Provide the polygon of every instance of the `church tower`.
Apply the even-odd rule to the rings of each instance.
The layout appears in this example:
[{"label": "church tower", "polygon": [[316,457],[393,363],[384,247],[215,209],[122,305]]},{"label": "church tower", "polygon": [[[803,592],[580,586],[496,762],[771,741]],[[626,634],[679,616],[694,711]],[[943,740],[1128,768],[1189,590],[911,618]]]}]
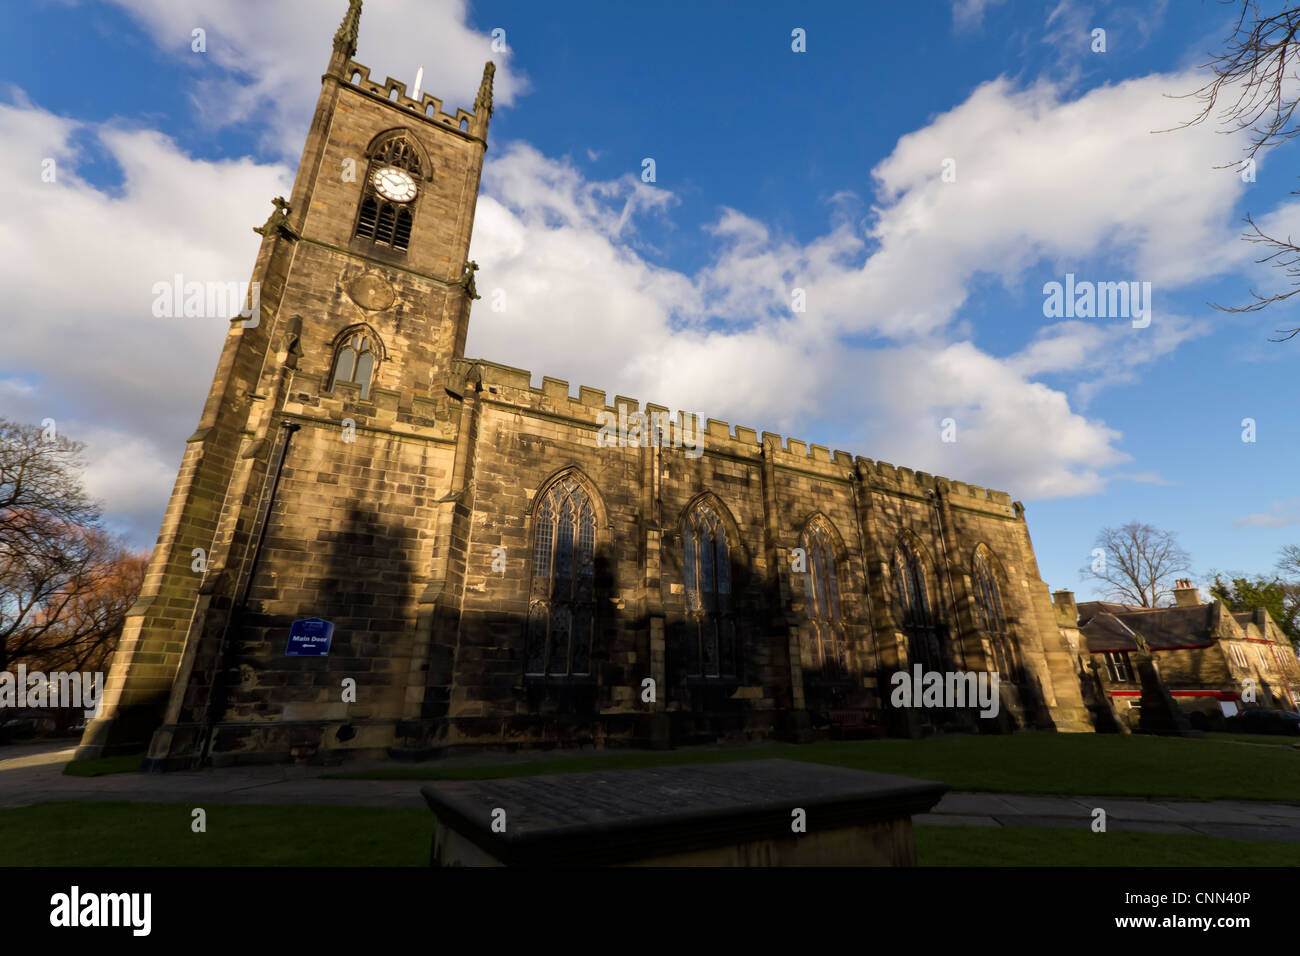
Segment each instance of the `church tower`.
[{"label": "church tower", "polygon": [[[261,235],[247,317],[233,318],[197,428],[189,439],[139,599],[130,611],[108,681],[102,715],[88,726],[78,756],[148,751],[151,768],[181,767],[253,750],[283,759],[346,742],[360,750],[383,750],[401,719],[421,716],[432,614],[447,563],[433,545],[457,503],[448,499],[460,436],[460,404],[451,373],[464,351],[476,266],[467,259],[492,106],[493,63],[487,63],[472,111],[447,112],[431,94],[412,97],[401,80],[374,81],[355,57],[363,2],[352,0],[339,27],[290,198],[278,197]],[[331,621],[335,636],[326,661],[286,653],[290,624],[306,617]]]}]

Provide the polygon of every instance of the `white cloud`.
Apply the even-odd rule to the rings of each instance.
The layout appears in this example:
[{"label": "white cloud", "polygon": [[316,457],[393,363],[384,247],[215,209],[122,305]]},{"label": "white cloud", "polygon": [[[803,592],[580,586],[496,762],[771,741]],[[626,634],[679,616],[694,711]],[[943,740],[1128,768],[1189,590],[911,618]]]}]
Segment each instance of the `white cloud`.
[{"label": "white cloud", "polygon": [[[980,86],[966,101],[900,141],[893,153],[876,167],[881,213],[874,235],[881,240],[880,280],[890,306],[904,310],[916,286],[938,286],[933,298],[960,301],[965,283],[976,271],[988,271],[1014,286],[1025,266],[1046,257],[1064,274],[1110,249],[1116,265],[1131,271],[1130,280],[1152,281],[1155,294],[1205,276],[1207,254],[1237,234],[1227,226],[1244,184],[1230,171],[1213,169],[1232,148],[1229,140],[1202,126],[1173,133],[1152,133],[1185,119],[1186,103],[1164,96],[1193,82],[1189,76],[1154,75],[1094,89],[1075,100],[1064,99],[1058,87],[1042,82],[1022,91],[1003,78]],[[944,158],[956,159],[958,181],[944,184],[938,175]]]},{"label": "white cloud", "polygon": [[[1071,410],[1066,394],[1020,375],[1013,366],[981,351],[968,342],[956,342],[939,349],[917,345],[867,352],[853,369],[857,388],[844,381],[847,390],[864,400],[862,433],[872,456],[920,469],[1011,491],[1018,496],[1047,498],[1100,491],[1106,471],[1129,460],[1129,456],[1115,447],[1121,433]],[[953,418],[956,441],[942,441],[941,421]]]},{"label": "white cloud", "polygon": [[1148,484],[1163,487],[1171,487],[1176,486],[1176,482],[1164,478],[1157,473],[1153,472],[1139,472],[1131,474],[1119,475],[1114,476],[1118,479],[1123,479],[1143,484]]},{"label": "white cloud", "polygon": [[1233,528],[1249,527],[1280,528],[1300,525],[1300,496],[1274,502],[1269,511],[1253,513],[1233,521]]},{"label": "white cloud", "polygon": [[34,398],[38,390],[31,383],[22,381],[16,378],[0,379],[0,396],[15,401]]},{"label": "white cloud", "polygon": [[[1109,0],[1098,0],[1090,3],[1077,0],[1058,0],[1045,17],[1041,42],[1051,45],[1065,58],[1073,53],[1075,62],[1082,57],[1099,56],[1114,51],[1131,52],[1144,46],[1162,23],[1169,0],[1151,0],[1137,5]],[[1105,51],[1093,51],[1093,31],[1100,28],[1105,31]]]},{"label": "white cloud", "polygon": [[[124,515],[138,534],[151,523],[150,540],[171,482],[160,483],[157,462],[166,462],[173,478],[183,440],[194,428],[228,324],[224,319],[157,319],[152,316],[153,285],[181,273],[189,279],[218,282],[248,281],[259,240],[250,227],[266,220],[270,197],[288,192],[289,170],[243,160],[204,162],[186,156],[157,132],[76,123],[34,108],[0,104],[0,204],[8,211],[0,226],[0,286],[6,290],[6,307],[24,331],[8,338],[0,377],[19,384],[0,389],[0,414],[30,422],[53,416],[64,434],[83,440],[93,437],[91,480],[104,496],[109,510]],[[123,171],[123,183],[113,196],[79,178],[77,136],[94,135]],[[41,181],[41,160],[56,159],[57,181]]]},{"label": "white cloud", "polygon": [[1005,2],[1005,0],[953,0],[953,10],[954,26],[959,30],[965,30],[975,28],[982,24],[984,14],[987,9]]},{"label": "white cloud", "polygon": [[163,448],[149,436],[126,431],[71,422],[66,424],[78,439],[85,442],[89,464],[85,474],[85,488],[90,495],[112,506],[109,518],[129,532],[138,534],[157,534],[156,521],[160,506],[166,503],[175,481],[183,450],[179,444]]},{"label": "white cloud", "polygon": [[[346,0],[278,0],[272,3],[255,3],[250,0],[113,0],[145,27],[159,48],[195,68],[196,83],[193,101],[204,121],[220,125],[254,119],[265,124],[271,147],[297,161],[320,88],[310,80],[324,72],[332,50],[333,37],[347,8]],[[425,67],[423,90],[442,99],[444,111],[472,107],[486,60],[495,61],[494,104],[507,107],[529,87],[526,78],[513,69],[508,24],[489,24],[481,31],[468,26],[469,0],[387,0],[363,8],[356,60],[371,69],[371,78],[379,82],[390,75],[412,87],[419,67]],[[191,51],[191,33],[196,28],[206,29],[206,54]],[[506,30],[506,51],[493,51],[491,32],[496,26]],[[206,62],[209,57],[221,70],[213,72]]]},{"label": "white cloud", "polygon": [[1043,328],[1023,350],[1007,358],[1009,366],[1028,378],[1052,374],[1080,379],[1074,394],[1079,403],[1086,405],[1104,388],[1133,382],[1142,367],[1173,353],[1181,344],[1209,332],[1210,324],[1207,320],[1157,313],[1146,328],[1134,328],[1130,320],[1102,325],[1096,321],[1074,320],[1056,322]]},{"label": "white cloud", "polygon": [[[836,417],[838,447],[959,477],[999,484],[1029,495],[1076,494],[1099,489],[1104,469],[1128,460],[1114,445],[1119,433],[1071,411],[1065,394],[1030,380],[1012,360],[998,360],[966,342],[865,349],[844,346],[844,328],[825,320],[821,303],[826,296],[857,297],[865,311],[863,269],[851,261],[864,244],[845,230],[835,230],[802,248],[773,237],[761,223],[726,209],[711,230],[723,245],[716,260],[692,278],[656,268],[614,242],[628,227],[622,215],[636,187],[631,183],[585,183],[568,165],[516,146],[488,165],[473,250],[482,267],[484,299],[474,309],[468,352],[590,386],[763,429],[788,431]],[[791,314],[789,288],[805,279],[811,288],[809,313]],[[939,442],[939,420],[950,414],[959,420],[959,440],[954,446]],[[494,312],[489,305],[494,288],[505,292],[506,311]],[[658,210],[669,204],[665,200],[642,205]]]},{"label": "white cloud", "polygon": [[[1096,492],[1127,456],[1117,429],[1076,412],[1066,394],[1039,381],[1047,375],[1071,382],[1075,401],[1084,405],[1102,389],[1131,382],[1139,370],[1209,330],[1209,322],[1162,311],[1168,292],[1206,276],[1206,262],[1236,241],[1230,218],[1242,182],[1213,168],[1223,155],[1224,138],[1202,130],[1152,134],[1171,125],[1179,108],[1163,96],[1189,78],[1153,76],[1097,89],[1072,100],[1047,82],[1023,90],[997,79],[900,143],[873,171],[878,189],[875,224],[865,238],[842,220],[813,242],[795,243],[739,210],[723,208],[711,229],[717,254],[691,277],[662,271],[631,251],[639,183],[589,183],[570,166],[520,147],[489,163],[474,244],[484,284],[507,290],[507,313],[476,307],[469,346],[474,354],[752,426],[785,430],[836,420],[840,447],[1037,496]],[[1149,328],[1099,321],[1045,323],[1040,278],[1026,284],[1027,268],[1044,261],[1082,276],[1099,263],[1108,271],[1096,279],[1152,282],[1157,307]],[[966,338],[962,313],[976,278],[992,273],[1025,302],[1024,313],[1007,319],[1029,338],[1020,350],[997,358]],[[940,445],[938,421],[947,416],[959,420],[959,442]],[[675,200],[649,189],[638,210],[667,211]],[[939,174],[945,157],[958,159],[958,182],[944,183]],[[806,290],[808,312],[791,313],[792,289]],[[871,349],[854,346],[864,335],[877,342]]]}]

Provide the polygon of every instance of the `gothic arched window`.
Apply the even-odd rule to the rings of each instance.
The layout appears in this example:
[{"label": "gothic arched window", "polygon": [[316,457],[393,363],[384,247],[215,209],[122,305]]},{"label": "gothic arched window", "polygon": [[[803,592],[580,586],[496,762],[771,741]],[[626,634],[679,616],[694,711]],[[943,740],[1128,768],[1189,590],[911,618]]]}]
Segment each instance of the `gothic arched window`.
[{"label": "gothic arched window", "polygon": [[819,517],[809,523],[802,537],[810,584],[807,597],[807,615],[812,624],[814,643],[812,650],[814,663],[825,675],[842,674],[847,670],[845,637],[835,556],[835,539],[825,520]]},{"label": "gothic arched window", "polygon": [[982,546],[976,552],[973,569],[973,583],[977,622],[987,634],[993,654],[993,663],[1002,680],[1016,683],[1020,676],[1020,667],[1013,638],[1008,629],[996,577],[987,552]]},{"label": "gothic arched window", "polygon": [[329,391],[334,392],[339,382],[353,383],[360,386],[360,398],[366,401],[369,397],[376,361],[375,345],[369,332],[364,330],[360,330],[345,335],[336,352]]},{"label": "gothic arched window", "polygon": [[920,555],[910,542],[904,541],[896,550],[894,562],[904,631],[908,638],[910,662],[923,664],[927,670],[940,669],[942,658],[938,632],[927,587],[925,567]]},{"label": "gothic arched window", "polygon": [[732,605],[730,552],[725,527],[719,515],[709,503],[701,502],[690,511],[683,530],[683,568],[686,603],[686,618],[682,632],[682,652],[687,677],[736,677],[735,624]]},{"label": "gothic arched window", "polygon": [[382,141],[371,153],[355,228],[354,236],[401,251],[408,249],[412,230],[414,204],[424,179],[418,149],[403,135],[399,134]]},{"label": "gothic arched window", "polygon": [[575,479],[567,477],[550,486],[536,510],[530,601],[525,653],[526,675],[583,676],[590,674],[590,659],[595,623],[594,562],[596,519],[591,497]]}]

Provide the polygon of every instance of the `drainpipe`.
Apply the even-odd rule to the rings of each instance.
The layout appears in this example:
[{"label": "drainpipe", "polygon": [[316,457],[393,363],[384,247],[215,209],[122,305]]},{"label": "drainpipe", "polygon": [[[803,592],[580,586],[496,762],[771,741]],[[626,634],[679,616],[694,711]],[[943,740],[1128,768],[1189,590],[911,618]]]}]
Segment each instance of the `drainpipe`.
[{"label": "drainpipe", "polygon": [[283,466],[293,434],[301,427],[297,422],[282,421],[281,426],[283,438],[276,454],[268,480],[264,485],[264,494],[256,519],[256,531],[251,554],[246,553],[236,584],[235,597],[225,623],[218,646],[212,686],[209,693],[200,727],[201,745],[199,759],[200,767],[208,762],[213,737],[214,713],[214,700],[220,695],[224,696],[223,677],[231,623],[237,615],[242,617],[263,545]]}]

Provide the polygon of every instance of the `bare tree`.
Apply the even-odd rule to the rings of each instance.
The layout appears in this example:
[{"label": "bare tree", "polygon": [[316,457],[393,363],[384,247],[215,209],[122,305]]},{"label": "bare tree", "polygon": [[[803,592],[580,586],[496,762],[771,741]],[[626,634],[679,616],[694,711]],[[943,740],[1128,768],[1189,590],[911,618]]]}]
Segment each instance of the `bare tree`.
[{"label": "bare tree", "polygon": [[1285,606],[1289,609],[1295,609],[1292,619],[1295,623],[1295,631],[1288,633],[1300,649],[1300,545],[1287,545],[1281,551],[1274,566],[1284,594]]},{"label": "bare tree", "polygon": [[[13,670],[17,663],[25,664],[29,672],[106,672],[121,635],[127,612],[138,596],[143,580],[147,556],[129,552],[98,528],[66,527],[54,530],[49,547],[19,555],[0,552],[0,657],[12,662],[2,669]],[[50,715],[58,729],[64,729],[80,716],[78,711],[52,707]]]},{"label": "bare tree", "polygon": [[0,417],[0,548],[24,549],[38,546],[44,523],[53,520],[72,526],[94,527],[99,521],[98,509],[82,487],[83,445],[61,436],[51,438],[41,427],[21,424]]},{"label": "bare tree", "polygon": [[1096,538],[1093,563],[1080,572],[1102,583],[1107,597],[1118,602],[1143,607],[1157,607],[1162,598],[1172,595],[1172,583],[1176,576],[1189,572],[1190,557],[1178,544],[1173,534],[1133,520],[1119,528],[1103,528]]},{"label": "bare tree", "polygon": [[[1240,5],[1236,21],[1223,50],[1202,66],[1212,71],[1212,79],[1190,95],[1203,103],[1199,113],[1182,127],[1201,124],[1218,114],[1224,133],[1248,133],[1244,162],[1252,162],[1259,151],[1285,142],[1300,134],[1300,120],[1294,115],[1300,102],[1300,77],[1295,68],[1300,61],[1300,6],[1288,6],[1270,14],[1261,11],[1259,0],[1220,0],[1228,5]],[[1285,239],[1265,233],[1249,213],[1245,220],[1250,229],[1242,238],[1263,247],[1264,253],[1256,262],[1281,270],[1294,288],[1268,296],[1251,290],[1252,303],[1242,306],[1213,306],[1225,312],[1255,312],[1300,293],[1300,248],[1289,235]],[[1300,327],[1278,330],[1284,342],[1300,333]]]},{"label": "bare tree", "polygon": [[131,552],[101,532],[91,531],[92,544],[88,551],[94,556],[82,573],[69,577],[64,587],[49,597],[35,614],[29,615],[14,644],[21,645],[20,657],[27,661],[29,669],[48,671],[106,671],[109,658],[115,650],[127,612],[137,599],[143,583],[147,555]]},{"label": "bare tree", "polygon": [[1292,580],[1300,579],[1300,545],[1288,545],[1281,550],[1276,565],[1277,570]]},{"label": "bare tree", "polygon": [[0,419],[0,671],[12,661],[38,656],[60,655],[115,639],[116,599],[105,599],[114,590],[123,548],[98,527],[99,511],[82,486],[82,445],[31,426]]}]

